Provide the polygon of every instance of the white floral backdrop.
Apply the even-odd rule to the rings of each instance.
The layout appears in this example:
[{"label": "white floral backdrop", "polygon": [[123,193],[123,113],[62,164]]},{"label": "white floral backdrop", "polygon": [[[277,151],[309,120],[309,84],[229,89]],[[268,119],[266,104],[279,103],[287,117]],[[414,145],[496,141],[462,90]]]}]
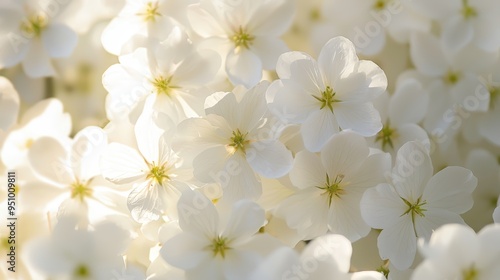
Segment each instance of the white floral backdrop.
[{"label": "white floral backdrop", "polygon": [[0,209],[3,225],[0,229],[0,279],[213,280],[433,279],[500,280],[500,17],[500,2],[493,0],[21,0],[1,0],[0,7]]}]

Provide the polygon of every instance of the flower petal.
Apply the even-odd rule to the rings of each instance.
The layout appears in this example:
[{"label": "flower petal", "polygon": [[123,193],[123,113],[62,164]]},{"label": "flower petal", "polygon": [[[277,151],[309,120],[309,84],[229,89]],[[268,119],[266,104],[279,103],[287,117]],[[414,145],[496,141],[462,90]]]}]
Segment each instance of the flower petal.
[{"label": "flower petal", "polygon": [[[327,264],[335,274],[339,273],[348,274],[350,267],[350,259],[352,255],[352,246],[350,241],[344,236],[336,234],[329,234],[320,237],[311,242],[304,250],[301,256],[301,261],[303,264],[312,259],[324,264]],[[320,276],[319,272],[316,276]],[[316,277],[311,279],[317,279]]]},{"label": "flower petal", "polygon": [[448,69],[449,66],[446,57],[438,39],[431,35],[427,34],[420,33],[416,33],[411,36],[410,45],[411,46],[410,50],[412,60],[418,71],[426,75],[435,77],[444,75]]},{"label": "flower petal", "polygon": [[421,83],[414,79],[408,79],[399,86],[393,96],[391,97],[389,107],[389,118],[392,124],[396,126],[407,123],[418,123],[422,121],[427,112],[427,107],[430,99],[428,93],[423,88]]},{"label": "flower petal", "polygon": [[450,166],[442,170],[433,176],[428,182],[423,195],[422,198],[428,202],[429,206],[439,207],[439,208],[448,210],[458,214],[462,214],[469,210],[473,204],[472,193],[475,189],[477,185],[477,178],[473,175],[471,171],[465,168],[457,166]]},{"label": "flower petal", "polygon": [[304,142],[304,146],[311,152],[317,152],[321,150],[325,144],[333,135],[339,131],[339,126],[337,120],[335,116],[328,108],[324,108],[324,109],[313,111],[306,120],[301,127],[301,134]]},{"label": "flower petal", "polygon": [[292,80],[275,80],[269,87],[266,93],[266,97],[269,103],[269,110],[283,122],[301,123],[305,121],[311,112],[317,110],[320,106],[315,98],[309,94],[308,94],[302,89],[300,84]]},{"label": "flower petal", "polygon": [[191,190],[184,190],[178,202],[179,224],[183,231],[192,233],[201,236],[205,236],[208,238],[212,238],[218,236],[219,232],[219,215],[214,205],[206,196],[199,192]]},{"label": "flower petal", "polygon": [[381,118],[379,112],[375,108],[372,103],[339,103],[339,105],[334,108],[334,112],[339,125],[343,130],[349,129],[363,136],[368,137],[373,136],[381,130],[383,126],[381,122]]},{"label": "flower petal", "polygon": [[469,21],[465,19],[462,15],[457,15],[452,17],[444,23],[443,27],[443,31],[442,38],[443,46],[448,50],[452,52],[456,52],[460,50],[466,46],[473,39],[474,35],[474,31],[473,24]]},{"label": "flower petal", "polygon": [[414,223],[417,236],[426,240],[429,240],[433,232],[441,226],[445,224],[464,224],[463,219],[457,214],[446,209],[439,208],[435,206],[428,205],[424,205],[423,208],[427,210],[423,212],[424,216],[415,215]]},{"label": "flower petal", "polygon": [[341,195],[339,199],[334,198],[330,207],[328,221],[328,225],[330,232],[343,235],[352,242],[354,242],[367,235],[371,229],[362,218],[360,207],[360,203],[363,193],[349,192],[349,188],[346,188],[346,195]]},{"label": "flower petal", "polygon": [[149,179],[144,182],[138,183],[130,193],[127,199],[127,204],[133,219],[139,223],[144,223],[160,219],[166,209],[166,207],[163,202],[163,198],[164,194],[162,185],[151,179]]},{"label": "flower petal", "polygon": [[294,51],[290,51],[292,52],[287,52],[282,54],[278,59],[276,67],[276,71],[280,79],[291,79],[291,64],[297,60],[306,59],[311,59],[311,57],[307,54],[302,52]]},{"label": "flower petal", "polygon": [[344,76],[346,71],[351,71],[354,64],[359,61],[355,49],[354,44],[345,37],[340,36],[330,39],[323,47],[318,58],[318,63],[320,68],[326,77],[331,83],[335,84],[338,79]]},{"label": "flower petal", "polygon": [[288,47],[283,40],[273,37],[262,36],[264,37],[256,37],[252,43],[251,48],[252,52],[256,54],[260,59],[262,61],[262,65],[263,69],[270,70],[275,70],[277,62],[280,55],[288,51]]},{"label": "flower petal", "polygon": [[28,157],[30,161],[31,165],[35,172],[42,176],[43,178],[51,180],[54,182],[63,183],[71,183],[75,180],[73,170],[69,160],[69,153],[67,148],[58,140],[54,138],[42,137],[33,143],[28,153]]},{"label": "flower petal", "polygon": [[415,141],[411,141],[403,145],[397,153],[396,162],[391,174],[391,179],[398,193],[404,198],[411,201],[415,201],[423,195],[424,189],[433,173],[433,167],[428,151],[422,144]]},{"label": "flower petal", "polygon": [[184,232],[172,238],[164,243],[160,251],[160,255],[170,264],[181,269],[193,269],[199,266],[201,263],[210,258],[212,253],[204,248],[209,244],[207,240],[204,240],[198,236],[188,232]]},{"label": "flower petal", "polygon": [[235,85],[243,85],[248,88],[252,87],[260,81],[262,77],[262,62],[258,56],[251,51],[244,48],[234,49],[227,54],[225,69],[228,76],[231,82]]},{"label": "flower petal", "polygon": [[415,258],[417,247],[417,240],[413,224],[411,219],[405,215],[390,227],[383,230],[379,235],[377,244],[379,249],[379,254],[382,259],[389,259],[392,265],[399,270],[405,270],[411,266]]},{"label": "flower petal", "polygon": [[325,144],[321,152],[321,160],[323,165],[331,179],[333,179],[339,175],[348,175],[352,174],[358,170],[360,166],[367,158],[369,153],[369,149],[365,139],[361,136],[351,131],[346,131],[335,135]]},{"label": "flower petal", "polygon": [[258,232],[261,227],[265,224],[265,211],[257,204],[249,200],[240,200],[235,203],[232,208],[231,215],[228,221],[225,229],[222,235],[232,240],[240,239],[245,241],[252,236]]},{"label": "flower petal", "polygon": [[303,150],[296,154],[292,168],[289,175],[291,181],[293,185],[301,189],[309,188],[312,187],[321,186],[325,183],[325,179],[326,171],[319,157],[315,154],[305,150]]},{"label": "flower petal", "polygon": [[383,229],[391,227],[399,221],[402,215],[406,210],[407,207],[392,186],[388,184],[379,184],[378,186],[368,189],[364,194],[360,202],[361,208],[361,213],[363,218],[367,224],[376,229]]},{"label": "flower petal", "polygon": [[107,135],[101,128],[93,126],[89,126],[77,133],[74,138],[72,148],[71,147],[70,160],[71,164],[77,178],[85,180],[91,179],[93,177],[101,174],[99,166],[99,162],[102,154],[105,150],[107,146]]},{"label": "flower petal", "polygon": [[43,31],[41,36],[45,49],[50,57],[55,58],[67,57],[71,55],[77,44],[78,38],[77,34],[73,30],[67,26],[62,24],[51,24]]},{"label": "flower petal", "polygon": [[262,141],[254,142],[246,152],[246,157],[249,164],[256,172],[265,177],[270,178],[279,178],[284,176],[291,170],[293,162],[292,153],[286,148],[284,144],[276,140],[264,140]]},{"label": "flower petal", "polygon": [[100,164],[103,177],[112,182],[120,184],[125,184],[133,182],[141,178],[146,176],[146,173],[149,169],[144,160],[137,151],[125,145],[118,143],[112,143],[108,145],[107,149],[102,155]]},{"label": "flower petal", "polygon": [[52,65],[50,58],[45,52],[42,42],[38,39],[32,39],[26,56],[22,62],[23,70],[25,71],[26,75],[32,78],[39,78],[43,77],[54,76],[56,72]]},{"label": "flower petal", "polygon": [[225,259],[222,265],[224,273],[225,279],[241,279],[243,274],[246,276],[251,274],[255,270],[257,266],[261,261],[261,257],[256,252],[252,252],[240,250],[229,250]]},{"label": "flower petal", "polygon": [[224,194],[224,197],[233,202],[245,198],[255,200],[261,196],[262,192],[262,187],[258,178],[244,156],[234,155],[227,160],[225,170],[228,171],[224,174],[229,177],[229,181],[222,181],[222,185]]}]

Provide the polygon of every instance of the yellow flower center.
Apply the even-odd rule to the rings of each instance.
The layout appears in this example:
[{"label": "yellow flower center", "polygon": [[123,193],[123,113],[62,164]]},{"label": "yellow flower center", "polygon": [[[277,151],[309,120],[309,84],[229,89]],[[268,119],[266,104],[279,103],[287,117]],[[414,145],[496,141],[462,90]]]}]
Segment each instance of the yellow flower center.
[{"label": "yellow flower center", "polygon": [[86,278],[90,276],[90,272],[89,268],[85,265],[81,264],[82,265],[77,266],[74,271],[74,276],[80,278]]},{"label": "yellow flower center", "polygon": [[152,82],[152,84],[158,94],[164,94],[168,96],[171,96],[173,88],[174,89],[180,88],[171,84],[172,78],[172,76],[166,78],[162,76],[160,76],[155,78]]},{"label": "yellow flower center", "polygon": [[159,3],[158,2],[152,3],[154,2],[148,2],[146,6],[145,12],[137,13],[138,16],[142,16],[145,22],[146,21],[156,22],[156,17],[158,17],[162,16],[161,13],[158,12],[159,7]]},{"label": "yellow flower center", "polygon": [[93,190],[88,186],[89,182],[84,183],[77,180],[77,181],[72,184],[71,183],[70,189],[71,187],[71,198],[77,198],[81,201],[83,202],[86,197],[91,197],[93,192]]},{"label": "yellow flower center", "polygon": [[231,249],[233,249],[228,246],[227,241],[228,241],[227,238],[226,238],[219,236],[213,240],[211,245],[208,247],[213,253],[214,257],[218,256],[219,255],[223,258],[225,258],[226,251]]},{"label": "yellow flower center", "polygon": [[41,13],[35,13],[29,17],[23,20],[20,27],[21,31],[27,35],[31,37],[32,36],[39,37],[41,34],[43,30],[48,24],[48,20],[47,16],[43,13],[39,12]]},{"label": "yellow flower center", "polygon": [[345,176],[341,174],[336,176],[334,180],[335,181],[331,181],[328,174],[326,174],[326,182],[324,186],[318,186],[317,188],[321,189],[325,191],[322,195],[327,195],[328,197],[328,202],[330,207],[334,197],[340,198],[340,196],[345,194],[345,191],[341,185],[341,183],[343,180]]},{"label": "yellow flower center", "polygon": [[475,280],[479,279],[478,274],[479,274],[477,270],[473,267],[470,268],[462,272],[463,280]]},{"label": "yellow flower center", "polygon": [[384,10],[387,6],[392,0],[376,0],[373,6],[373,9],[377,11],[379,11]]},{"label": "yellow flower center", "polygon": [[445,76],[444,79],[445,83],[452,85],[454,85],[460,81],[461,77],[462,76],[460,72],[450,70]]},{"label": "yellow flower center", "polygon": [[382,148],[385,152],[387,144],[390,148],[394,149],[393,142],[393,138],[397,137],[397,130],[391,127],[389,122],[388,120],[382,129],[377,135],[375,141],[377,142],[382,141]]},{"label": "yellow flower center", "polygon": [[461,13],[462,11],[462,16],[466,19],[471,19],[469,18],[477,17],[478,14],[476,9],[473,7],[469,5],[468,0],[462,0],[462,8]]},{"label": "yellow flower center", "polygon": [[255,37],[250,34],[240,26],[238,30],[231,36],[231,40],[234,44],[236,48],[243,47],[247,49],[251,46]]},{"label": "yellow flower center", "polygon": [[232,136],[233,135],[230,139],[230,143],[228,145],[230,149],[231,152],[234,153],[238,151],[245,153],[246,146],[248,145],[250,141],[246,139],[248,134],[249,133],[244,133],[244,134],[238,129],[232,132]]},{"label": "yellow flower center", "polygon": [[327,86],[325,90],[322,92],[320,97],[313,95],[311,96],[320,102],[320,110],[324,108],[328,108],[332,113],[333,111],[333,104],[337,102],[341,102],[339,101],[341,100],[335,99],[336,92],[334,92],[333,88],[329,86]]},{"label": "yellow flower center", "polygon": [[425,217],[424,212],[428,210],[422,208],[428,203],[425,201],[421,201],[421,198],[418,198],[416,202],[412,203],[404,198],[401,197],[401,198],[407,206],[408,208],[401,216],[408,214],[411,215],[412,221],[414,222],[416,214],[417,215],[421,217]]},{"label": "yellow flower center", "polygon": [[491,87],[489,88],[490,98],[490,109],[494,109],[495,104],[497,100],[500,95],[500,87]]},{"label": "yellow flower center", "polygon": [[166,180],[170,180],[170,178],[168,175],[168,169],[164,166],[166,165],[156,165],[153,161],[153,164],[150,164],[150,172],[147,176],[147,179],[152,179],[156,181],[156,182],[160,184],[164,181]]}]

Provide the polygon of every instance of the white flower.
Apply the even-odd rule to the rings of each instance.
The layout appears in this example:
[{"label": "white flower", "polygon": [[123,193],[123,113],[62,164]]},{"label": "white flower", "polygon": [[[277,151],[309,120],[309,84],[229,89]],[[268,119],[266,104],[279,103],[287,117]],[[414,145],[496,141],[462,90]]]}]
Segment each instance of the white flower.
[{"label": "white flower", "polygon": [[207,99],[206,117],[199,119],[188,119],[179,125],[180,144],[184,145],[185,154],[195,155],[193,162],[194,176],[203,183],[221,183],[225,198],[235,201],[242,198],[258,199],[262,193],[261,184],[255,172],[265,177],[272,178],[278,178],[286,175],[291,168],[293,159],[290,151],[277,139],[280,132],[274,125],[272,118],[270,118],[265,98],[265,92],[268,86],[268,82],[262,82],[242,95],[237,97],[235,93],[216,93]]},{"label": "white flower", "polygon": [[183,167],[183,162],[170,148],[164,136],[164,130],[159,128],[155,123],[155,114],[150,107],[139,118],[135,127],[135,135],[137,143],[137,149],[116,142],[109,144],[101,159],[101,171],[104,178],[118,184],[133,184],[133,188],[128,197],[128,207],[134,220],[141,223],[157,220],[165,214],[171,217],[176,217],[176,204],[182,189],[190,187],[184,182],[189,178],[188,170]]},{"label": "white flower", "polygon": [[68,136],[71,130],[71,119],[69,114],[63,112],[63,105],[58,99],[47,99],[38,103],[27,110],[20,119],[18,124],[12,127],[11,131],[6,138],[1,153],[1,157],[4,164],[9,168],[14,168],[23,164],[27,163],[26,156],[30,148],[34,141],[44,136],[59,138],[63,138]]},{"label": "white flower", "polygon": [[322,280],[336,279],[341,280],[386,280],[383,275],[374,271],[365,271],[353,273],[349,273],[350,267],[350,260],[352,253],[352,246],[348,239],[341,235],[331,234],[317,238],[309,244],[300,255],[291,248],[284,247],[274,251],[257,269],[252,275],[251,280],[301,279]]},{"label": "white flower", "polygon": [[387,84],[387,80],[383,71],[375,63],[368,61],[359,61],[353,43],[343,37],[337,37],[330,40],[323,48],[317,61],[308,55],[300,52],[289,52],[280,56],[277,67],[277,72],[280,78],[271,85],[267,93],[271,112],[291,123],[302,123],[301,132],[305,146],[309,150],[315,152],[319,151],[329,138],[341,129],[350,129],[364,136],[372,136],[381,130],[382,126],[378,111],[373,107],[372,100],[385,91]]},{"label": "white flower", "polygon": [[172,19],[175,18],[182,22],[186,22],[185,18],[187,5],[194,2],[193,0],[182,1],[170,0],[127,0],[118,15],[114,18],[111,21],[103,31],[101,37],[102,44],[105,50],[115,55],[122,55],[130,53],[139,47],[146,47],[143,45],[153,41],[161,41],[166,38],[178,22]]},{"label": "white flower", "polygon": [[471,43],[484,50],[490,52],[496,52],[500,46],[500,31],[496,27],[500,22],[497,16],[500,11],[500,7],[496,1],[492,0],[453,0],[437,2],[430,0],[422,0],[418,1],[410,1],[412,6],[424,15],[438,21],[441,28],[442,43],[446,49],[455,52],[459,51]]},{"label": "white flower", "polygon": [[399,43],[407,43],[411,34],[416,31],[427,32],[431,29],[431,22],[427,17],[420,15],[414,11],[410,5],[408,0],[325,0],[322,9],[326,23],[320,24],[314,29],[312,41],[319,46],[323,45],[329,38],[340,35],[345,36],[354,42],[357,49],[362,55],[372,56],[380,53],[384,48],[389,40],[388,35]]},{"label": "white flower", "polygon": [[427,114],[424,120],[423,127],[430,132],[437,130],[457,135],[465,117],[472,112],[487,112],[490,104],[490,94],[485,92],[477,74],[492,66],[496,60],[496,56],[474,48],[466,48],[455,54],[449,52],[444,49],[436,37],[430,34],[414,33],[410,41],[410,51],[412,60],[419,72],[426,76],[431,78],[426,89],[430,95],[430,102],[427,109]]},{"label": "white flower", "polygon": [[370,229],[361,216],[359,203],[365,190],[385,181],[383,175],[390,170],[390,156],[381,153],[369,155],[369,149],[364,138],[352,132],[343,132],[334,136],[326,143],[319,156],[307,151],[301,151],[296,155],[293,168],[290,173],[290,179],[294,186],[298,188],[296,192],[281,202],[276,211],[276,215],[284,218],[289,227],[298,230],[303,239],[312,239],[330,232],[345,235],[350,241],[355,241],[367,235]]},{"label": "white flower", "polygon": [[[66,3],[62,5],[57,2],[45,1],[47,2],[28,1],[14,1],[9,4],[3,4],[0,8],[0,69],[10,67],[22,63],[24,71],[29,77],[35,78],[49,76],[54,76],[56,72],[50,59],[55,58],[67,57],[71,54],[77,43],[78,38],[75,32],[71,29],[61,20],[64,11],[72,3]],[[57,5],[57,11],[52,5]]]},{"label": "white flower", "polygon": [[429,138],[425,130],[417,124],[422,121],[425,116],[429,101],[429,94],[425,91],[420,83],[413,79],[407,79],[399,84],[394,94],[390,96],[383,95],[373,103],[380,113],[381,112],[382,121],[384,125],[381,131],[373,138],[376,147],[390,153],[395,158],[396,153],[407,141],[419,141],[423,143],[429,143]]},{"label": "white flower", "polygon": [[[496,145],[496,146],[500,146],[500,122],[497,121],[500,117],[500,59],[498,59],[487,76],[482,79],[483,88],[486,92],[486,96],[490,95],[489,96],[489,109],[487,113],[483,114],[478,117],[477,126],[476,128],[480,135],[485,138],[490,142]],[[485,93],[483,90],[483,94]]]},{"label": "white flower", "polygon": [[58,209],[58,215],[77,215],[81,221],[95,220],[103,215],[102,208],[99,214],[91,210],[104,205],[107,209],[121,210],[116,206],[119,204],[118,195],[113,193],[110,189],[109,183],[100,178],[99,159],[107,144],[106,134],[99,127],[88,127],[77,133],[72,142],[67,139],[56,139],[48,137],[43,137],[35,141],[27,155],[33,171],[37,176],[35,180],[26,183],[23,197],[24,203],[28,203],[35,209],[45,209],[55,202]]},{"label": "white flower", "polygon": [[381,184],[366,191],[361,201],[361,212],[364,219],[371,227],[382,230],[378,238],[378,246],[381,259],[388,259],[399,271],[410,267],[414,260],[417,246],[417,237],[428,239],[433,230],[446,223],[465,223],[459,215],[467,211],[472,207],[473,201],[471,195],[477,184],[477,180],[469,170],[456,166],[447,167],[433,176],[433,167],[427,149],[420,143],[412,141],[405,144],[398,152],[395,165],[391,174],[392,184]]},{"label": "white flower", "polygon": [[207,40],[207,45],[212,45],[215,50],[219,50],[225,61],[225,70],[232,83],[236,85],[241,84],[249,88],[257,84],[262,76],[262,69],[273,70],[279,55],[288,50],[286,44],[278,38],[288,29],[292,21],[295,1],[281,0],[272,1],[260,0],[245,0],[241,1],[225,0],[213,1],[203,0],[198,4],[191,5],[188,9],[188,17],[194,31]]},{"label": "white flower", "polygon": [[500,255],[500,224],[495,224],[486,226],[477,234],[471,229],[463,225],[455,224],[447,224],[436,230],[432,235],[428,243],[421,242],[421,252],[425,259],[415,270],[412,276],[413,280],[427,279],[431,280],[438,279],[473,279],[490,280],[498,279],[500,272],[500,267],[498,264],[498,259]]},{"label": "white flower", "polygon": [[471,210],[464,214],[464,219],[474,230],[478,231],[485,226],[493,222],[491,215],[497,205],[497,199],[500,194],[500,165],[496,157],[489,151],[482,149],[473,149],[466,157],[464,166],[472,171],[478,179],[478,185],[473,194],[474,204]]},{"label": "white flower", "polygon": [[113,279],[113,271],[123,271],[124,267],[122,254],[128,243],[129,233],[124,230],[115,224],[110,222],[104,222],[96,224],[93,231],[89,231],[81,229],[75,229],[76,222],[78,221],[68,217],[60,220],[54,228],[50,237],[44,238],[37,240],[31,246],[30,262],[36,270],[40,271],[46,278],[62,280],[65,279],[85,279],[106,280]]},{"label": "white flower", "polygon": [[119,57],[120,63],[110,66],[103,75],[103,85],[109,93],[107,104],[107,114],[110,119],[122,118],[128,115],[146,99],[154,99],[154,109],[168,114],[173,120],[180,119],[198,114],[202,112],[204,99],[207,94],[203,93],[202,88],[213,79],[220,64],[219,58],[214,51],[198,51],[192,44],[180,27],[175,27],[166,40],[157,45],[152,44],[145,48],[139,48],[133,52]]},{"label": "white flower", "polygon": [[[183,232],[165,242],[160,252],[162,257],[171,265],[186,270],[186,279],[245,279],[256,267],[262,259],[262,253],[277,247],[278,242],[264,234],[256,235],[265,222],[264,210],[255,203],[248,200],[241,200],[233,204],[232,209],[225,211],[219,212],[208,198],[199,192],[188,190],[183,193],[178,203],[179,223]],[[231,214],[227,217],[229,210]]]}]

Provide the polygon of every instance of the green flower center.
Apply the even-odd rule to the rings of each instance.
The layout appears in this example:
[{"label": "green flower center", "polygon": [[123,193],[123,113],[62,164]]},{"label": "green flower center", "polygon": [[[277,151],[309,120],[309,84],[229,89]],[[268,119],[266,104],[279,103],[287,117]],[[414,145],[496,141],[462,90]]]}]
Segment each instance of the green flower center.
[{"label": "green flower center", "polygon": [[160,76],[155,78],[152,82],[152,84],[155,88],[156,92],[159,94],[164,94],[171,97],[172,91],[174,89],[180,88],[179,87],[171,85],[172,77],[173,76],[166,78],[162,76]]},{"label": "green flower center", "polygon": [[74,276],[77,277],[82,278],[86,278],[90,276],[90,272],[89,268],[85,265],[81,264],[82,265],[77,266],[75,270],[74,271]]},{"label": "green flower center", "polygon": [[462,14],[465,19],[469,19],[475,17],[477,17],[478,14],[476,9],[473,7],[469,5],[468,0],[464,0],[462,1],[463,5],[462,10],[461,9]]},{"label": "green flower center", "polygon": [[156,182],[160,184],[164,181],[166,180],[170,180],[170,178],[168,175],[168,169],[164,166],[166,165],[156,165],[154,162],[148,166],[150,166],[150,171],[148,175],[147,174],[147,179],[152,179],[156,181]]},{"label": "green flower center", "polygon": [[421,217],[425,217],[424,212],[428,210],[422,208],[428,203],[425,201],[421,201],[421,198],[418,198],[416,202],[412,203],[404,198],[401,197],[401,198],[407,206],[408,208],[401,216],[408,214],[411,215],[412,221],[414,222],[416,214],[417,215]]},{"label": "green flower center", "polygon": [[391,1],[392,0],[376,0],[373,6],[373,9],[377,11],[379,11],[384,10]]},{"label": "green flower center", "polygon": [[232,132],[232,136],[233,135],[230,139],[230,142],[228,146],[231,147],[233,153],[239,151],[245,152],[246,147],[250,141],[246,139],[248,133],[243,134],[239,129],[236,130]]},{"label": "green flower center", "polygon": [[213,240],[211,246],[210,244],[209,249],[213,252],[213,256],[215,257],[219,255],[223,258],[225,258],[226,251],[231,249],[233,249],[229,247],[227,243],[228,242],[227,238],[226,238],[219,236]]},{"label": "green flower center", "polygon": [[497,100],[500,95],[500,87],[491,87],[489,88],[490,98],[490,109],[494,109],[495,104]]},{"label": "green flower center", "polygon": [[321,11],[317,8],[315,8],[310,11],[310,17],[311,21],[319,21],[321,18]]},{"label": "green flower center", "polygon": [[76,198],[83,202],[86,197],[91,197],[92,195],[93,190],[88,186],[90,182],[81,182],[78,180],[72,184],[71,185],[71,198]]},{"label": "green flower center", "polygon": [[473,267],[470,268],[462,272],[463,280],[475,280],[479,279],[478,274],[479,274],[477,270]]},{"label": "green flower center", "polygon": [[328,197],[328,203],[330,207],[334,197],[340,198],[341,196],[345,194],[345,190],[342,188],[341,183],[343,180],[345,176],[341,174],[336,176],[334,180],[335,181],[331,181],[328,174],[326,174],[326,182],[324,186],[318,186],[317,188],[321,189],[325,191],[322,195],[327,195]]},{"label": "green flower center", "polygon": [[445,75],[444,79],[445,83],[452,85],[454,85],[460,81],[461,77],[462,76],[460,72],[452,71],[451,70]]},{"label": "green flower center", "polygon": [[152,3],[153,2],[148,2],[146,6],[146,7],[145,11],[141,13],[137,13],[138,16],[142,16],[145,21],[150,21],[154,22],[156,21],[156,17],[160,17],[161,15],[162,14],[158,12],[159,7],[159,3],[158,2]]},{"label": "green flower center", "polygon": [[341,102],[339,101],[341,100],[335,99],[336,92],[334,92],[333,88],[329,86],[327,86],[325,90],[322,92],[320,97],[313,95],[312,96],[317,100],[320,102],[320,109],[327,108],[332,112],[333,112],[333,104],[337,102]]},{"label": "green flower center", "polygon": [[240,26],[238,30],[232,35],[230,39],[234,44],[236,48],[241,47],[243,47],[247,49],[251,46],[255,37],[251,35]]},{"label": "green flower center", "polygon": [[30,17],[25,19],[21,24],[21,31],[30,36],[32,36],[39,37],[41,34],[43,30],[48,24],[48,19],[46,15],[42,13],[36,13],[31,16]]},{"label": "green flower center", "polygon": [[377,142],[382,141],[382,148],[385,152],[387,144],[391,149],[394,149],[393,143],[392,139],[397,137],[397,130],[391,127],[389,121],[387,121],[380,132],[377,135],[375,141]]}]

